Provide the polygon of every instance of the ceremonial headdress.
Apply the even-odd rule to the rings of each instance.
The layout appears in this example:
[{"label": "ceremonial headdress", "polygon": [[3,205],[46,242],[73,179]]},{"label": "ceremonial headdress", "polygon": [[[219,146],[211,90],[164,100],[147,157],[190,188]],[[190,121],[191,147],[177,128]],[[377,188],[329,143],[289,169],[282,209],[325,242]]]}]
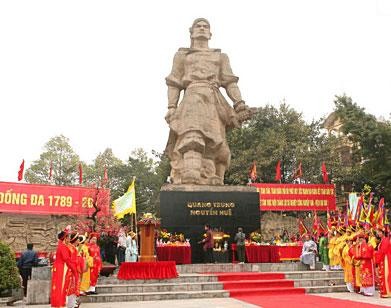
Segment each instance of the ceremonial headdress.
[{"label": "ceremonial headdress", "polygon": [[70,236],[70,242],[73,243],[78,239],[79,235],[79,233],[75,232],[77,233],[72,233]]},{"label": "ceremonial headdress", "polygon": [[98,232],[91,232],[89,236],[89,239],[92,239],[94,237],[97,239],[99,239],[100,235]]},{"label": "ceremonial headdress", "polygon": [[84,244],[87,238],[87,236],[85,235],[81,235],[80,234],[79,239],[80,244]]}]

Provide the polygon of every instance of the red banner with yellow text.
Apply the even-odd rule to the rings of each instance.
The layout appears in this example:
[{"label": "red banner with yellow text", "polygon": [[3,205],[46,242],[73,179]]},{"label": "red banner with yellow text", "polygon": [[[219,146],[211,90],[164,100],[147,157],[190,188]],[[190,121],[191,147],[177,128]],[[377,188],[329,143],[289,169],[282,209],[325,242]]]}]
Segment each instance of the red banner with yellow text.
[{"label": "red banner with yellow text", "polygon": [[6,182],[0,182],[0,212],[48,215],[91,215],[96,209],[93,207],[94,199],[101,210],[97,215],[108,215],[109,211],[110,191],[105,189],[90,188],[73,186],[60,186],[37,184],[25,184]]},{"label": "red banner with yellow text", "polygon": [[336,208],[335,186],[332,184],[276,184],[254,183],[250,185],[257,187],[260,199],[260,207],[261,211],[268,211],[272,210],[283,211],[310,211],[314,210],[325,211],[328,209],[332,211]]}]

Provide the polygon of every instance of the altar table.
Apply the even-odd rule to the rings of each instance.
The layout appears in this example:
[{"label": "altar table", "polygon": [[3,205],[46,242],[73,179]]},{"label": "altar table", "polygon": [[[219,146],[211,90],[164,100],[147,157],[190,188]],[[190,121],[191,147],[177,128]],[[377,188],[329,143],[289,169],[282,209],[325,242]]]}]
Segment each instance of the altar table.
[{"label": "altar table", "polygon": [[157,260],[162,261],[175,261],[177,265],[178,264],[191,264],[191,247],[189,246],[179,246],[171,245],[173,246],[167,245],[169,246],[164,246],[156,247]]},{"label": "altar table", "polygon": [[160,261],[156,262],[122,262],[117,277],[117,278],[121,280],[146,279],[164,279],[177,278],[178,274],[176,269],[176,265],[174,261]]},{"label": "altar table", "polygon": [[[265,245],[246,245],[245,250],[246,258],[248,263],[277,263],[283,261],[295,261],[300,259],[301,251],[303,246],[287,246]],[[234,263],[236,260],[236,244],[232,244],[232,259]]]}]

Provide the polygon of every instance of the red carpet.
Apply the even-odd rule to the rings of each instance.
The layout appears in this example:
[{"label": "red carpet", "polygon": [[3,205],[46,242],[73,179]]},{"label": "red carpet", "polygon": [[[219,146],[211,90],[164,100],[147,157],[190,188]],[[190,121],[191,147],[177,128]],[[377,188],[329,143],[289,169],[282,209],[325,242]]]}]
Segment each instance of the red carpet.
[{"label": "red carpet", "polygon": [[214,273],[223,284],[224,289],[229,291],[230,296],[239,300],[265,308],[294,308],[298,307],[303,308],[356,308],[369,308],[384,307],[386,306],[368,304],[352,301],[305,294],[305,288],[295,288],[293,280],[287,280],[284,273],[268,273],[246,272],[239,272],[237,273]]},{"label": "red carpet", "polygon": [[223,283],[223,288],[229,291],[231,297],[252,296],[284,295],[289,294],[301,294],[305,293],[305,288],[295,288],[293,280],[286,280],[284,273],[267,273],[245,272],[240,272],[238,273],[215,273],[219,281]]},{"label": "red carpet", "polygon": [[285,274],[283,273],[269,273],[263,272],[265,273],[249,272],[235,272],[233,273],[214,273],[218,278],[219,281],[227,281],[248,280],[268,280],[281,279],[285,279]]},{"label": "red carpet", "polygon": [[284,308],[288,307],[293,308],[297,307],[304,308],[363,308],[375,308],[386,307],[381,305],[375,305],[346,300],[328,298],[326,297],[303,294],[301,295],[295,295],[273,296],[257,296],[253,295],[245,296],[232,296],[235,298],[242,301],[259,306],[265,308]]}]

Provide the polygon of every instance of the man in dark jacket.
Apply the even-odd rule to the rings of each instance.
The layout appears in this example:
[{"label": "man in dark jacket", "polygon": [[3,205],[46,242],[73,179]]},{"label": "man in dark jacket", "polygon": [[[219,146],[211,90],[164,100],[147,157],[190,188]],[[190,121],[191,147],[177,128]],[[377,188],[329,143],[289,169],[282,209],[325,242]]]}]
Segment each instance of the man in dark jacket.
[{"label": "man in dark jacket", "polygon": [[213,253],[214,241],[213,237],[213,233],[209,224],[206,224],[204,227],[206,232],[205,234],[205,238],[201,241],[198,243],[203,245],[204,257],[204,262],[207,263],[214,263]]},{"label": "man in dark jacket", "polygon": [[242,264],[245,262],[245,233],[243,233],[243,228],[239,227],[237,232],[234,238],[234,242],[236,243],[237,251],[237,255],[239,263]]},{"label": "man in dark jacket", "polygon": [[24,296],[26,296],[27,292],[27,281],[32,278],[31,277],[32,268],[33,266],[37,266],[38,262],[38,257],[37,253],[33,250],[33,244],[29,243],[28,245],[27,243],[27,250],[24,251],[19,259],[17,264],[21,275],[22,276],[24,292]]}]

